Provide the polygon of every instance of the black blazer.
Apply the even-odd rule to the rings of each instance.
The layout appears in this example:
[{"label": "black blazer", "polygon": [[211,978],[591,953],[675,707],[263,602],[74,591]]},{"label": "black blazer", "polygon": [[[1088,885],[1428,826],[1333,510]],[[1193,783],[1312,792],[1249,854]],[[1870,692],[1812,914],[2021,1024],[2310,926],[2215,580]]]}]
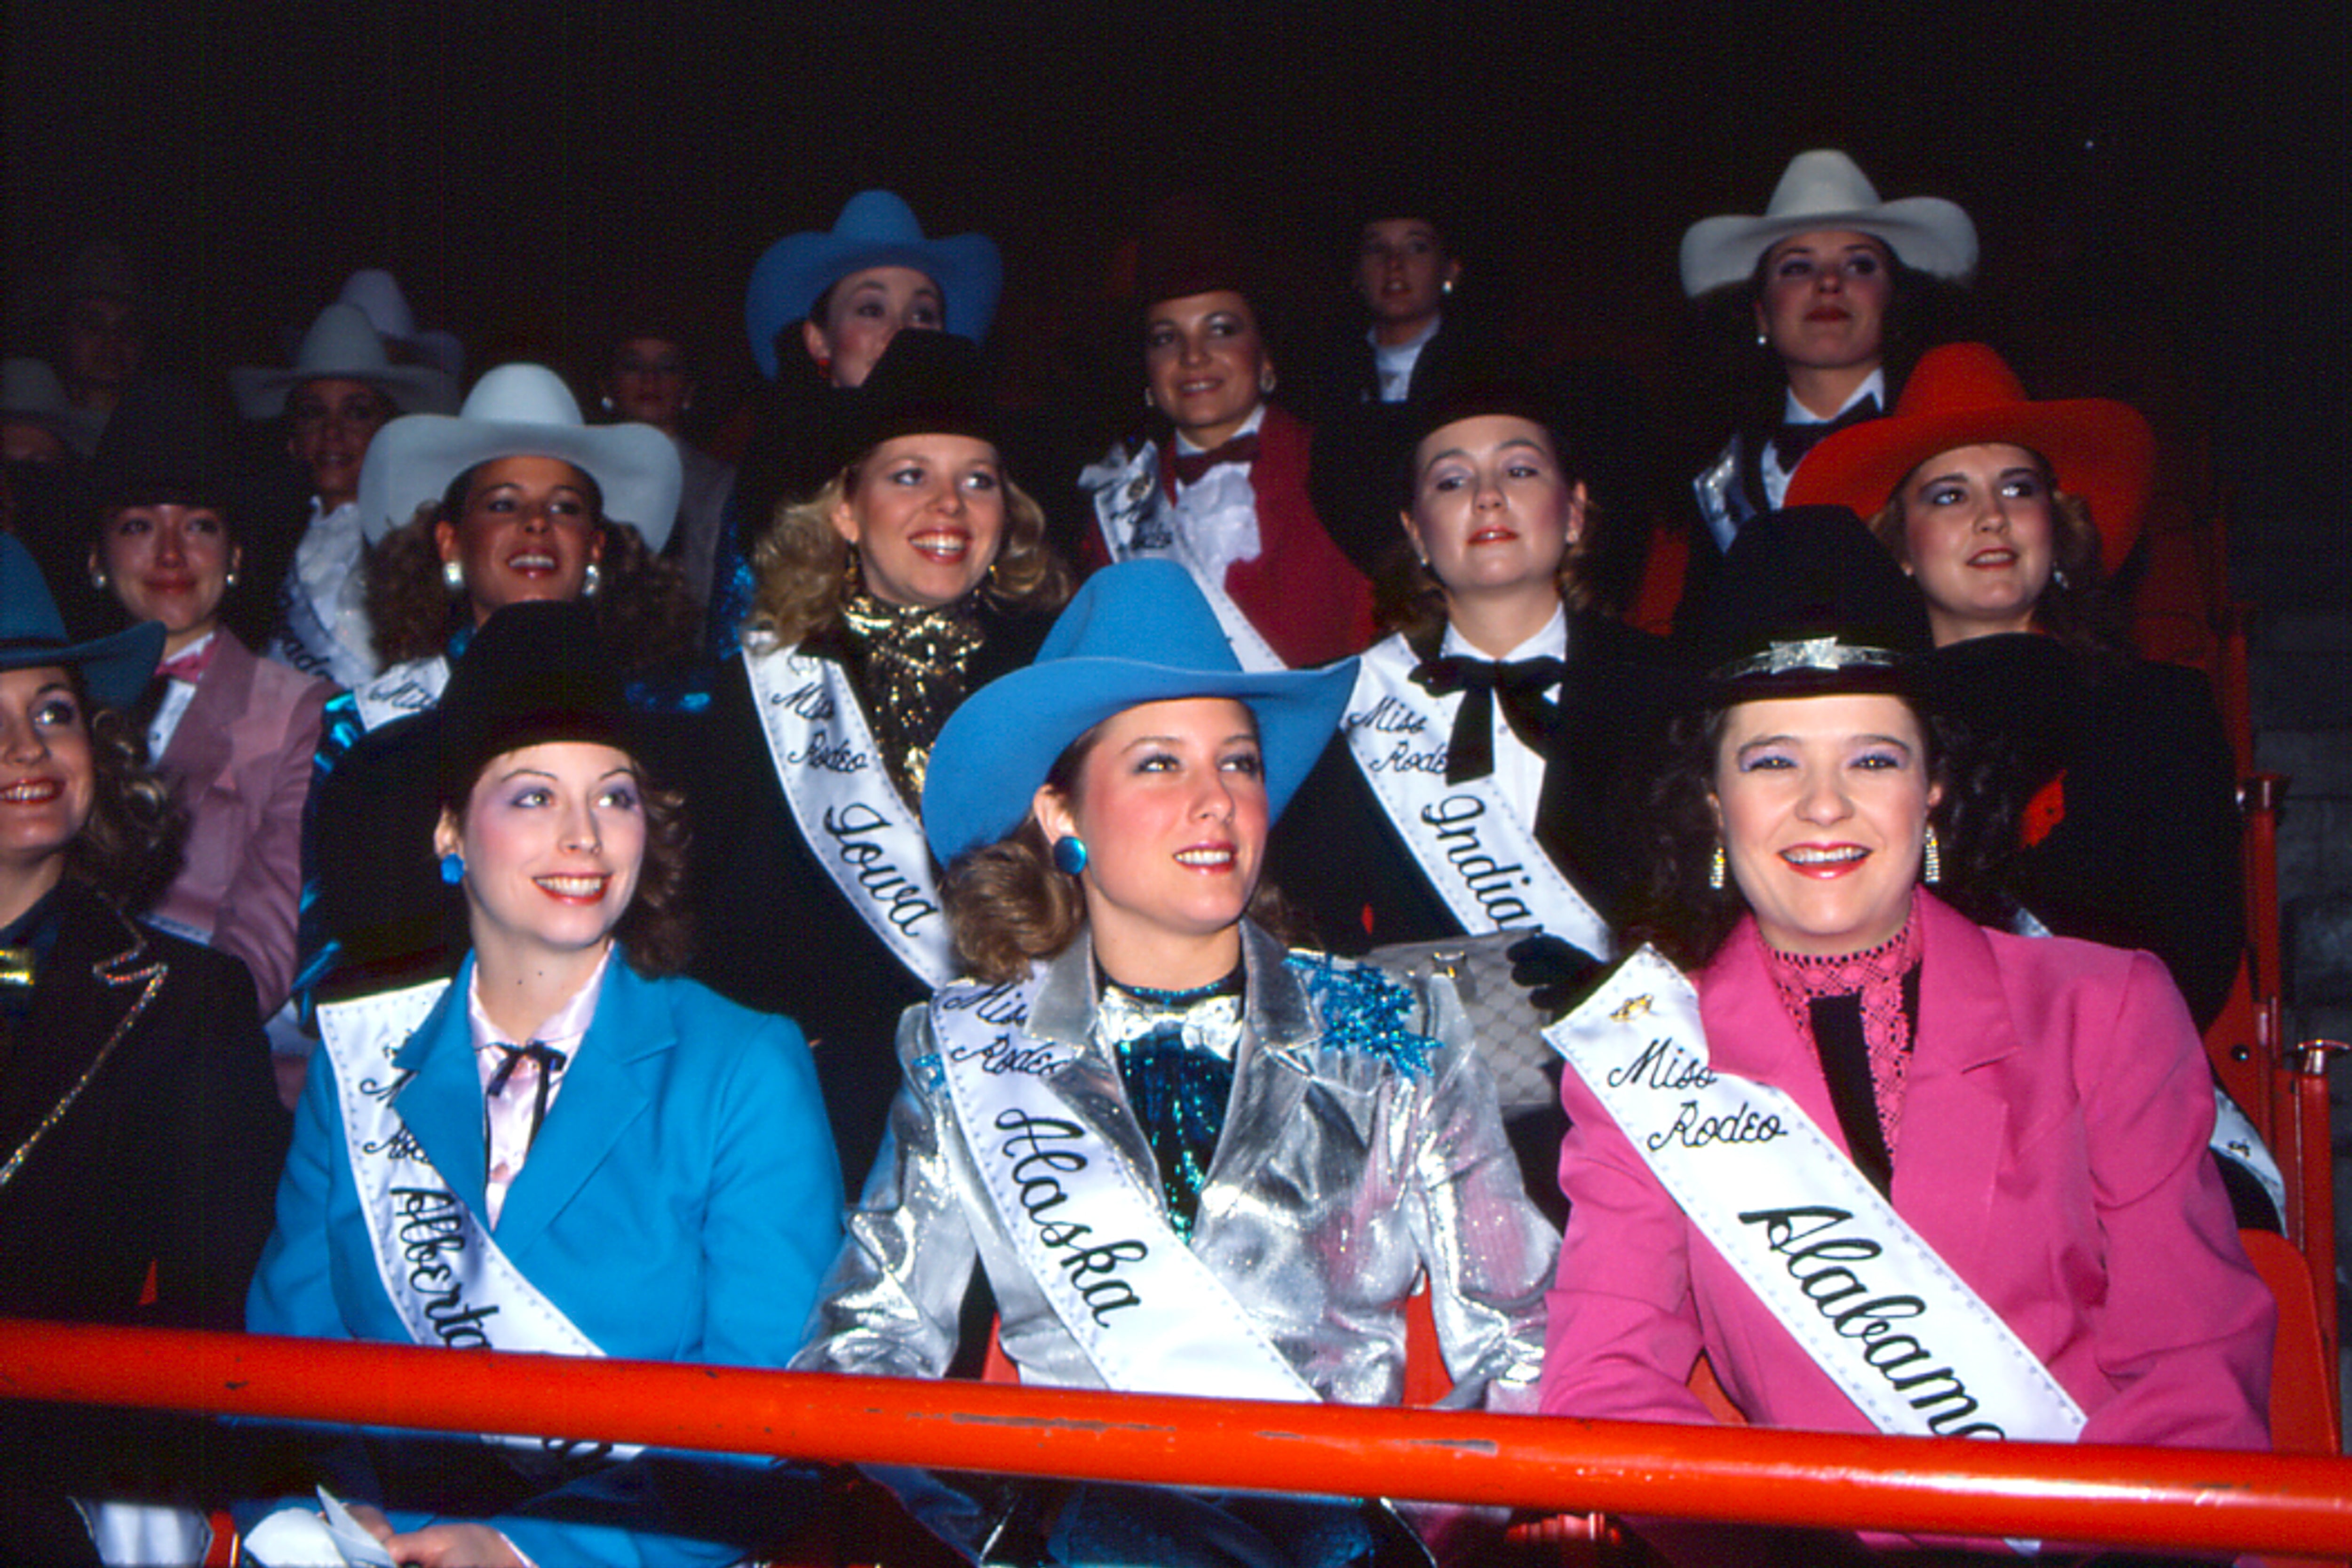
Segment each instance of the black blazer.
[{"label": "black blazer", "polygon": [[[0,1277],[10,1315],[89,1322],[240,1330],[248,1279],[272,1224],[273,1196],[291,1124],[276,1094],[251,977],[237,960],[135,924],[82,885],[68,879],[55,893],[58,931],[0,1075]],[[63,1500],[69,1491],[117,1495],[155,1485],[179,1496],[223,1495],[230,1483],[200,1475],[199,1457],[218,1458],[205,1424],[79,1407],[0,1406],[0,1521],[12,1554],[89,1549]]]},{"label": "black blazer", "polygon": [[[1667,644],[1596,613],[1570,612],[1570,673],[1562,687],[1560,726],[1552,738],[1534,828],[1538,843],[1602,917],[1616,925],[1639,865],[1636,847],[1625,828],[1634,815],[1631,799],[1656,750],[1667,695]],[[1344,737],[1334,738],[1274,829],[1267,850],[1267,878],[1322,946],[1349,955],[1391,942],[1432,941],[1462,934],[1461,926],[1419,868],[1356,763]],[[1433,658],[1438,643],[1433,637],[1415,651]]]},{"label": "black blazer", "polygon": [[[858,1194],[874,1159],[898,1081],[895,1044],[898,1015],[930,994],[851,908],[799,833],[759,722],[744,663],[740,658],[728,660],[718,676],[709,711],[677,736],[677,761],[663,771],[687,788],[694,829],[691,889],[697,939],[688,973],[739,1004],[794,1017],[810,1039],[849,1194]],[[1050,624],[1050,617],[1006,616],[982,604],[985,641],[974,656],[969,689],[1028,662]],[[812,638],[803,651],[849,662],[847,638]]]}]

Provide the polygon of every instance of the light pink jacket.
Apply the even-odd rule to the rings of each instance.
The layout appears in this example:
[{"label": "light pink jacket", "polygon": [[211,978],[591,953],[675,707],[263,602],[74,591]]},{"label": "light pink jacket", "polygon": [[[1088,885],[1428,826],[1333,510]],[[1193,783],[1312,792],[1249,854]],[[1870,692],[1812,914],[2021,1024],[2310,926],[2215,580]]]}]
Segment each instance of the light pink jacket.
[{"label": "light pink jacket", "polygon": [[257,657],[224,627],[215,654],[157,765],[191,819],[184,868],[154,909],[163,922],[201,934],[215,948],[242,959],[254,976],[263,1017],[272,1015],[289,994],[295,962],[302,821],[325,701],[335,689],[331,684]]}]

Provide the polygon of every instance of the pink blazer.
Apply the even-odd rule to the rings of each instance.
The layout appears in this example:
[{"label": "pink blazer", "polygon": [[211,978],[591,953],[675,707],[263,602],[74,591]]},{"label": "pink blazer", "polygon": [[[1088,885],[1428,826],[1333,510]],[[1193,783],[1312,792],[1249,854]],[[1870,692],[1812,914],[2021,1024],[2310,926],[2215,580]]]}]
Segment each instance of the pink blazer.
[{"label": "pink blazer", "polygon": [[[1894,1205],[2032,1348],[2090,1417],[2081,1442],[2264,1448],[2274,1308],[2244,1255],[2207,1145],[2214,1115],[2209,1067],[2185,1006],[2160,964],[2149,955],[2063,939],[2025,939],[1983,930],[1926,894],[1919,1026],[1894,1169]],[[1548,1415],[1697,1422],[1710,1419],[1685,1382],[1702,1347],[1730,1397],[1759,1426],[1865,1432],[1869,1425],[1685,1218],[1572,1068],[1562,1089],[1573,1128],[1563,1146],[1560,1178],[1571,1209],[1549,1316],[1540,1407]],[[1843,1143],[1820,1068],[1778,997],[1753,921],[1744,922],[1696,981],[1714,1066],[1787,1090],[1831,1139]]]},{"label": "pink blazer", "polygon": [[263,1017],[273,1014],[289,994],[295,963],[301,827],[325,700],[335,689],[331,684],[257,657],[224,627],[216,651],[158,764],[191,820],[184,868],[153,911],[164,923],[200,934],[215,948],[242,959],[253,975]]}]

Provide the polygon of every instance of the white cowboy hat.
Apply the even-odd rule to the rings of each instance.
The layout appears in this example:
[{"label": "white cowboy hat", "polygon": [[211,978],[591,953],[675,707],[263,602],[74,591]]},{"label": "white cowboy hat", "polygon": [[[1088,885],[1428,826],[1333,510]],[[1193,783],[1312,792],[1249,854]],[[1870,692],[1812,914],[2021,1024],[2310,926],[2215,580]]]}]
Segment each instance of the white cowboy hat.
[{"label": "white cowboy hat", "polygon": [[1863,233],[1884,241],[1906,266],[1939,277],[1961,279],[1973,271],[1978,254],[1977,233],[1967,213],[1955,204],[1937,197],[1914,197],[1882,203],[1872,183],[1847,154],[1834,149],[1800,153],[1787,166],[1763,215],[1715,216],[1694,224],[1682,237],[1680,260],[1683,287],[1690,297],[1748,279],[1764,251],[1783,238],[1812,231],[1841,230]]},{"label": "white cowboy hat", "polygon": [[364,312],[355,306],[339,301],[323,309],[309,329],[290,367],[233,367],[227,375],[240,412],[248,419],[271,419],[284,412],[288,396],[299,384],[324,379],[350,380],[379,387],[401,413],[446,413],[457,407],[457,386],[443,372],[425,365],[394,365],[385,351],[383,340]]},{"label": "white cowboy hat", "polygon": [[600,489],[604,519],[635,526],[653,552],[660,552],[675,523],[682,483],[681,459],[671,438],[652,426],[635,422],[593,426],[585,425],[572,392],[558,374],[541,365],[518,362],[491,369],[476,384],[457,416],[422,414],[397,418],[383,427],[368,449],[361,475],[358,500],[363,534],[372,544],[410,519],[420,505],[441,498],[452,481],[477,464],[509,456],[543,456],[568,462],[590,477]]},{"label": "white cowboy hat", "polygon": [[381,268],[364,268],[353,272],[346,280],[337,302],[354,305],[363,311],[384,342],[440,369],[455,383],[463,379],[464,348],[455,334],[442,330],[419,330],[400,283],[391,272]]}]

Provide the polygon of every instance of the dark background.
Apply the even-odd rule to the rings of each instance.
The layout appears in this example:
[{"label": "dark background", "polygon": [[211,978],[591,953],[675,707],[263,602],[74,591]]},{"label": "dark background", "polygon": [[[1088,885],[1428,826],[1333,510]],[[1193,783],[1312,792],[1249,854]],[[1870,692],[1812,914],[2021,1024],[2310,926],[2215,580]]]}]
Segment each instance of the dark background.
[{"label": "dark background", "polygon": [[1958,199],[1979,224],[1988,324],[2040,395],[2097,393],[2141,401],[2227,498],[2239,588],[2270,604],[2344,602],[2347,30],[2340,7],[2207,4],[1775,6],[1167,4],[725,7],[603,4],[120,4],[11,0],[5,9],[6,279],[19,299],[86,237],[126,243],[170,304],[174,354],[203,368],[272,361],[354,266],[392,267],[425,322],[458,331],[476,371],[508,356],[577,356],[601,302],[623,283],[679,300],[703,322],[719,400],[750,372],[739,326],[742,281],[757,252],[785,231],[827,226],[848,194],[878,184],[905,194],[932,233],[982,228],[1004,247],[1008,283],[994,343],[1020,387],[1106,377],[1122,407],[1135,401],[1132,362],[1083,357],[1108,333],[1110,258],[1143,205],[1181,186],[1214,187],[1251,217],[1298,316],[1345,308],[1339,223],[1355,181],[1406,159],[1436,172],[1470,214],[1473,277],[1551,349],[1621,360],[1654,399],[1666,467],[1721,438],[1694,365],[1674,257],[1682,228],[1702,215],[1759,211],[1788,157],[1817,144],[1851,150],[1885,194]]}]

